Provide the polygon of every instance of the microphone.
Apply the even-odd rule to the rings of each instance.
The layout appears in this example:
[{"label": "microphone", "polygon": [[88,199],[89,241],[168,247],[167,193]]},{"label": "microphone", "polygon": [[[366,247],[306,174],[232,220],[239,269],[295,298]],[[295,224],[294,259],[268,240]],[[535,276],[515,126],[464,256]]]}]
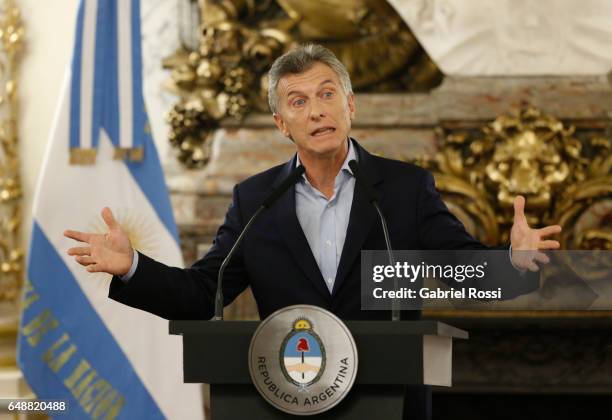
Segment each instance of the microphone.
[{"label": "microphone", "polygon": [[301,166],[296,167],[278,187],[274,189],[262,204],[261,206],[265,208],[270,208],[283,193],[290,187],[297,182],[298,178],[304,174],[305,170],[304,165],[299,165]]},{"label": "microphone", "polygon": [[[351,160],[348,164],[355,177],[357,182],[365,193],[368,200],[376,209],[380,219],[383,231],[387,249],[389,261],[392,266],[395,266],[395,260],[392,251],[386,220],[378,204],[378,197],[370,182],[369,183],[366,176],[362,171],[356,160]],[[400,312],[398,306],[398,301],[395,297],[392,302],[392,321],[400,321]],[[394,289],[398,291],[398,285],[397,276],[394,279]]]},{"label": "microphone", "polygon": [[262,211],[269,209],[280,197],[288,189],[297,182],[298,178],[303,175],[305,169],[303,165],[300,165],[289,174],[278,187],[273,190],[249,220],[241,232],[236,241],[223,261],[218,274],[215,301],[215,315],[213,319],[217,321],[223,320],[223,294],[222,289],[223,275],[226,267],[242,241],[246,233]]}]

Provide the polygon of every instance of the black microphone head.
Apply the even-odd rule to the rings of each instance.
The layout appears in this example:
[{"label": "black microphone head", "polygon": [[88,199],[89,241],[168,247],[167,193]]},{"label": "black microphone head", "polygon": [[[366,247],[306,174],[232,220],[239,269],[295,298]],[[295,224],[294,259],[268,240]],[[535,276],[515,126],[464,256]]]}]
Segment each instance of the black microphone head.
[{"label": "black microphone head", "polygon": [[266,199],[262,204],[263,207],[267,208],[271,207],[278,198],[288,189],[304,174],[305,170],[304,165],[299,165],[301,166],[296,167]]},{"label": "black microphone head", "polygon": [[296,167],[290,176],[294,176],[295,174],[296,179],[305,173],[305,168],[303,165],[299,165],[301,166]]},{"label": "black microphone head", "polygon": [[368,201],[372,203],[378,200],[377,194],[371,185],[369,181],[363,173],[359,165],[356,160],[351,160],[348,164],[356,179],[358,184],[362,187],[368,199]]}]

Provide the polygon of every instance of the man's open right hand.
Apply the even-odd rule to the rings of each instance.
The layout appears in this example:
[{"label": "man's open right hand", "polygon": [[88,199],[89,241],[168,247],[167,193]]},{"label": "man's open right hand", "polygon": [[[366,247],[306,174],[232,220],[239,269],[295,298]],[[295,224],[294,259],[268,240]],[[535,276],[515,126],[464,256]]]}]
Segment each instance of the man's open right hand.
[{"label": "man's open right hand", "polygon": [[103,272],[119,276],[127,274],[131,267],[133,258],[133,249],[128,237],[114,217],[110,209],[106,206],[102,211],[102,216],[109,230],[107,234],[88,233],[70,230],[64,231],[64,236],[81,242],[87,244],[87,246],[80,246],[71,248],[67,250],[68,255],[75,256],[75,260],[80,264],[86,267],[87,271],[92,273],[97,272]]}]

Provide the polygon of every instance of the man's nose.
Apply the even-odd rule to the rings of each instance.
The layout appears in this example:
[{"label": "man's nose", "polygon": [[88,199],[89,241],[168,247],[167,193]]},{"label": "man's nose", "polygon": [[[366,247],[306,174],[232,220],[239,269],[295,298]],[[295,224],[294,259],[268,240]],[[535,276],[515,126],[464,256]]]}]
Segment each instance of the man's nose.
[{"label": "man's nose", "polygon": [[310,116],[311,120],[316,121],[324,117],[325,113],[322,104],[321,105],[317,100],[311,102]]}]

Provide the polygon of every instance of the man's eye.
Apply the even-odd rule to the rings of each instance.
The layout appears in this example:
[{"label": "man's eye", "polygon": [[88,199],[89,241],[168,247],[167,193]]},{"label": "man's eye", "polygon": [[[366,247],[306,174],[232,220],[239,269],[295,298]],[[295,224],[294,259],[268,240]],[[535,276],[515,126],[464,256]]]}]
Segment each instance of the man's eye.
[{"label": "man's eye", "polygon": [[324,92],[323,96],[326,98],[330,98],[333,97],[333,92],[329,91],[325,92]]},{"label": "man's eye", "polygon": [[304,104],[305,103],[304,99],[298,99],[294,101],[293,101],[292,105],[295,106],[300,106]]}]

